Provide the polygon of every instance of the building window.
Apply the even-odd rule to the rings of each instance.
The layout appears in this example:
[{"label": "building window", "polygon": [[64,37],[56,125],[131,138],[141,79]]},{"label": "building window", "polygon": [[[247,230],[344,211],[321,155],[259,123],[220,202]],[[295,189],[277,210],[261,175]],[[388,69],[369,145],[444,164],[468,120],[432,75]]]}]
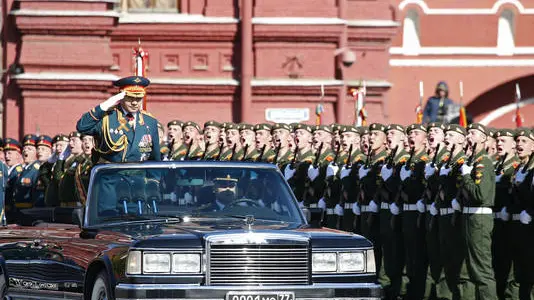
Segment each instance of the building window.
[{"label": "building window", "polygon": [[416,10],[413,9],[408,11],[404,19],[403,26],[403,47],[407,55],[418,55],[420,47],[421,47],[420,43],[419,16]]},{"label": "building window", "polygon": [[134,13],[139,12],[173,12],[175,13],[180,11],[179,6],[181,0],[121,0],[120,5],[118,9],[124,12],[130,12]]},{"label": "building window", "polygon": [[515,17],[513,12],[510,10],[503,10],[499,18],[498,23],[498,31],[497,46],[499,55],[512,55],[515,47],[515,26],[514,22]]}]

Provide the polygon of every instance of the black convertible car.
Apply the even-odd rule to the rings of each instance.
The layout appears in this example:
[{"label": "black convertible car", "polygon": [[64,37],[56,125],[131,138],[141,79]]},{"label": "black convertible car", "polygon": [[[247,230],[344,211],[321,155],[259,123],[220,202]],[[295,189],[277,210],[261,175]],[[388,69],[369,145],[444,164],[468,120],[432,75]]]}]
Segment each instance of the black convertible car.
[{"label": "black convertible car", "polygon": [[268,164],[225,162],[146,162],[131,164],[112,164],[96,166],[92,172],[87,203],[82,207],[35,208],[21,211],[19,224],[2,224],[0,231],[0,293],[10,299],[187,299],[264,300],[328,299],[381,299],[382,291],[376,280],[375,259],[371,243],[363,237],[318,227],[322,211],[301,210],[290,188],[276,167]]}]

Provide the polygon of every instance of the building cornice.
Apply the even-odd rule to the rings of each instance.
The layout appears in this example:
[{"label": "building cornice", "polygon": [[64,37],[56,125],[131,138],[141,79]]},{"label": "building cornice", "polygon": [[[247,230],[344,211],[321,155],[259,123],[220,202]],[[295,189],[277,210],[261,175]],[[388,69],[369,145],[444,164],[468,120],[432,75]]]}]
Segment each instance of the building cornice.
[{"label": "building cornice", "polygon": [[398,7],[400,11],[404,10],[407,6],[412,5],[419,6],[425,15],[494,15],[498,13],[502,5],[510,5],[515,6],[519,13],[526,15],[534,14],[534,8],[525,8],[520,1],[516,0],[497,0],[491,8],[430,8],[425,1],[421,0],[405,0],[400,3]]},{"label": "building cornice", "polygon": [[118,17],[121,15],[117,12],[113,11],[97,11],[75,10],[43,10],[23,9],[18,10],[14,10],[10,11],[10,15],[16,16],[39,17]]}]

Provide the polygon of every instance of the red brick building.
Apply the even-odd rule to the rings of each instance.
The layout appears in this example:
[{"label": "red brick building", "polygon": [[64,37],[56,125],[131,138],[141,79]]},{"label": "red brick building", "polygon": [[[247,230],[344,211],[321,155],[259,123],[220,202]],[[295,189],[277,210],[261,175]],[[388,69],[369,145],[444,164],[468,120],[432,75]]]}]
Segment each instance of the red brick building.
[{"label": "red brick building", "polygon": [[[119,3],[114,0],[7,0],[3,2],[2,65],[4,135],[18,137],[27,132],[50,134],[72,131],[80,115],[116,92],[110,82],[121,76],[131,75],[133,71],[132,50],[141,39],[144,50],[149,51],[148,76],[152,82],[149,91],[148,109],[164,123],[175,118],[200,122],[210,119],[255,122],[298,118],[310,123],[315,122],[315,107],[324,104],[323,122],[353,123],[355,113],[354,100],[348,91],[366,81],[368,120],[407,124],[414,121],[414,108],[418,103],[420,79],[425,82],[425,98],[431,94],[438,80],[448,81],[453,99],[458,100],[457,80],[463,80],[465,88],[464,103],[477,120],[482,120],[492,111],[513,101],[514,83],[520,82],[524,99],[533,94],[529,69],[534,65],[534,44],[528,33],[534,22],[534,8],[515,0],[432,1],[412,0],[397,1],[371,0],[123,0]],[[489,116],[495,120],[490,125],[512,126],[509,106]],[[534,111],[531,105],[523,110],[528,123],[533,121]],[[322,85],[325,91],[324,99],[319,96]]]}]

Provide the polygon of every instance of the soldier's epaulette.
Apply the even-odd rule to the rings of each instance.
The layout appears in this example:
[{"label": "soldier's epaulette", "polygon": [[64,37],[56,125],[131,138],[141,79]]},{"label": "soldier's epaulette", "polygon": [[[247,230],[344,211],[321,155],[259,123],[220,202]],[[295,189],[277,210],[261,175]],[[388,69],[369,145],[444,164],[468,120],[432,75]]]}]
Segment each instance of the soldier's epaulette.
[{"label": "soldier's epaulette", "polygon": [[425,162],[428,162],[429,161],[429,157],[427,155],[423,155],[422,157],[421,155],[421,160]]},{"label": "soldier's epaulette", "polygon": [[384,156],[382,156],[376,159],[375,162],[376,163],[381,163],[385,161],[387,157],[385,154]]},{"label": "soldier's epaulette", "polygon": [[459,164],[464,164],[465,163],[465,159],[466,158],[462,157],[458,159],[456,163]]},{"label": "soldier's epaulette", "polygon": [[445,162],[449,161],[450,157],[447,153],[446,155],[443,156],[441,162]]},{"label": "soldier's epaulette", "polygon": [[40,166],[40,164],[38,163],[34,163],[34,168],[37,170],[39,170]]},{"label": "soldier's epaulette", "polygon": [[484,159],[485,156],[486,158],[486,155],[483,155],[481,156],[474,161],[477,163],[478,163]]},{"label": "soldier's epaulette", "polygon": [[332,162],[334,159],[334,157],[330,155],[329,155],[325,157],[325,160],[329,162]]},{"label": "soldier's epaulette", "polygon": [[19,165],[14,169],[18,172],[22,172],[23,169],[22,166]]},{"label": "soldier's epaulette", "polygon": [[152,114],[144,110],[141,110],[140,112],[145,115],[149,116],[155,119],[156,117]]},{"label": "soldier's epaulette", "polygon": [[519,162],[515,161],[517,162],[513,162],[512,167],[513,169],[517,169],[519,166],[520,165]]},{"label": "soldier's epaulette", "polygon": [[358,154],[355,159],[355,162],[357,162],[361,161],[364,157],[364,155],[362,154]]},{"label": "soldier's epaulette", "polygon": [[399,164],[403,164],[407,162],[409,156],[405,155],[401,156],[401,157],[398,162]]}]

